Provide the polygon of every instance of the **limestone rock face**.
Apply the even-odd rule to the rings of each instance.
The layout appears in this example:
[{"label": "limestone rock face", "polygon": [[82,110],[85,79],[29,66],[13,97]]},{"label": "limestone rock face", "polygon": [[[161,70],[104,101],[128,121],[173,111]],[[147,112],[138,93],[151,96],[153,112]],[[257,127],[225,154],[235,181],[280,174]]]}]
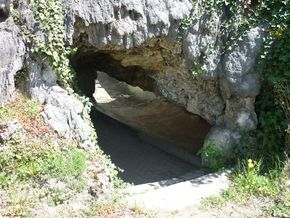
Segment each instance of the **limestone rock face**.
[{"label": "limestone rock face", "polygon": [[[66,16],[64,24],[66,41],[71,45],[80,48],[74,59],[75,64],[84,59],[83,66],[87,66],[84,71],[80,68],[79,75],[83,74],[81,83],[85,86],[85,73],[100,71],[108,73],[112,76],[119,74],[121,79],[128,70],[134,83],[146,86],[159,95],[192,113],[199,115],[215,127],[208,135],[217,145],[224,146],[232,144],[242,132],[256,128],[257,120],[254,106],[255,98],[258,94],[260,89],[259,67],[256,63],[256,58],[260,52],[263,40],[263,28],[259,26],[251,28],[240,41],[229,50],[224,51],[225,43],[228,39],[221,32],[221,23],[226,22],[227,15],[225,10],[210,14],[203,8],[193,6],[191,0],[67,0],[63,0]],[[58,87],[56,77],[50,64],[36,55],[31,55],[27,60],[27,65],[30,76],[26,87],[30,95],[46,103],[44,114],[46,120],[58,133],[69,136],[73,135],[83,143],[89,139],[89,128],[84,119],[82,103]],[[12,96],[14,89],[14,75],[22,68],[26,46],[18,36],[19,30],[10,18],[0,24],[0,104],[4,103]],[[32,11],[26,0],[19,0],[18,7],[21,22],[25,24],[37,37],[46,38],[45,33],[41,29],[41,25],[35,19]],[[184,33],[181,41],[177,41],[177,37],[180,33],[180,26],[183,20],[195,14],[199,14]],[[103,55],[93,59],[98,52],[104,54],[110,59],[102,59]],[[142,83],[142,76],[147,79],[148,85]],[[236,137],[227,137],[232,134]],[[88,76],[89,80],[93,78]]]},{"label": "limestone rock face", "polygon": [[178,27],[183,19],[189,16],[192,8],[192,4],[190,0],[128,0],[121,1],[119,0],[100,0],[96,1],[92,0],[81,0],[76,3],[70,0],[65,0],[66,4],[69,5],[70,9],[67,16],[67,38],[71,43],[75,43],[81,39],[81,42],[94,47],[103,48],[109,44],[117,46],[120,49],[128,48],[140,45],[151,38],[163,35],[170,39],[174,40],[176,36]]},{"label": "limestone rock face", "polygon": [[263,42],[263,27],[256,27],[249,30],[244,38],[244,40],[237,45],[231,50],[225,53],[221,61],[219,72],[220,78],[221,90],[224,97],[228,99],[232,96],[247,97],[254,97],[258,95],[260,89],[259,74],[253,71],[258,69],[253,68],[256,64],[256,58],[258,54],[261,49]]},{"label": "limestone rock face", "polygon": [[[146,71],[148,76],[154,80],[154,91],[160,94],[168,100],[187,109],[188,111],[199,115],[216,127],[208,135],[218,146],[228,146],[235,143],[240,133],[257,128],[257,119],[254,106],[255,98],[259,94],[260,86],[259,67],[256,63],[256,58],[261,50],[263,39],[263,28],[259,26],[249,29],[243,38],[230,50],[224,51],[225,43],[228,37],[221,34],[221,23],[226,22],[227,16],[226,12],[223,8],[219,12],[208,14],[205,8],[193,8],[191,1],[183,0],[172,0],[168,1],[162,0],[136,0],[114,1],[110,0],[92,1],[81,0],[77,3],[67,0],[68,10],[66,22],[66,37],[71,44],[81,47],[79,56],[85,56],[87,51],[94,53],[101,51],[109,54],[114,62],[118,62],[119,68],[137,67]],[[183,20],[193,15],[197,14],[196,18],[188,27],[181,42],[176,41],[179,31],[179,27]],[[98,66],[99,61],[92,69],[106,72],[106,67],[102,69]],[[222,143],[221,136],[227,143]],[[89,66],[93,61],[85,63]],[[110,72],[111,77],[114,72]],[[235,137],[230,136],[232,133]]]},{"label": "limestone rock face", "polygon": [[25,52],[25,46],[20,36],[20,31],[11,18],[10,18],[5,21],[0,23],[0,105],[5,103],[12,97],[15,90],[15,84],[14,77],[18,71],[23,68],[23,64]]},{"label": "limestone rock face", "polygon": [[193,22],[189,28],[187,33],[184,37],[183,44],[184,57],[186,60],[188,65],[193,68],[193,73],[199,73],[199,76],[205,79],[211,79],[216,80],[218,76],[217,67],[220,62],[222,54],[222,49],[224,42],[220,33],[220,25],[223,20],[224,12],[225,11],[213,12],[211,16],[207,15],[205,9],[201,8],[197,8],[198,12],[200,15],[200,19]]},{"label": "limestone rock face", "polygon": [[82,146],[86,147],[90,147],[93,145],[90,139],[91,129],[84,117],[84,106],[77,98],[72,95],[70,95],[63,89],[57,85],[57,78],[49,64],[37,59],[30,58],[28,61],[28,69],[30,78],[27,85],[27,89],[31,97],[35,98],[44,103],[45,105],[42,114],[46,123],[54,129],[58,133],[62,136],[66,138],[73,138],[77,140]]}]

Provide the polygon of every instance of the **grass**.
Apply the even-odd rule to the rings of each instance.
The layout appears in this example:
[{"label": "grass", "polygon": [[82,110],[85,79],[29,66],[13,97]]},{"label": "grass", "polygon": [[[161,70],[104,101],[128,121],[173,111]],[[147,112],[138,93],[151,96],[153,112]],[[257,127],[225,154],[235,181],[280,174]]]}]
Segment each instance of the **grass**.
[{"label": "grass", "polygon": [[[6,141],[0,143],[0,216],[9,217],[33,217],[31,211],[48,206],[53,209],[57,205],[66,208],[66,212],[70,211],[70,206],[73,206],[76,202],[87,206],[91,201],[95,201],[93,195],[89,195],[90,191],[90,187],[93,183],[96,188],[102,189],[103,182],[108,182],[103,176],[108,176],[108,181],[113,180],[115,187],[122,187],[123,183],[117,179],[117,172],[107,157],[99,150],[95,152],[91,153],[76,147],[77,142],[61,138],[45,124],[41,114],[43,110],[43,106],[40,102],[29,99],[19,94],[14,101],[4,106],[0,106],[0,124],[4,124],[12,120],[17,120],[22,127],[22,130],[14,134],[12,138]],[[116,200],[111,202],[103,203],[99,202],[92,206],[91,213],[94,216],[99,213],[106,214],[110,208],[115,208],[115,213],[121,213],[123,209]],[[77,217],[86,217],[86,210],[78,211]],[[108,186],[108,191],[112,188]],[[111,195],[115,197],[115,193]],[[89,205],[86,209],[89,210]]]},{"label": "grass", "polygon": [[[14,101],[5,106],[0,106],[0,125],[12,120],[17,120],[22,126],[23,130],[17,133],[8,141],[0,143],[0,190],[3,195],[1,199],[6,202],[6,206],[4,215],[13,217],[18,216],[29,216],[29,208],[33,207],[41,201],[46,201],[53,205],[62,204],[73,196],[73,193],[81,192],[86,188],[87,182],[86,171],[90,156],[84,150],[78,149],[73,141],[62,139],[45,125],[41,115],[43,106],[37,101],[28,99],[22,95],[18,95]],[[56,185],[47,185],[49,181],[55,181]],[[57,185],[62,183],[62,187]]]},{"label": "grass", "polygon": [[290,162],[288,161],[285,162],[284,167],[278,160],[274,170],[270,170],[266,173],[262,173],[263,162],[262,160],[256,161],[249,159],[240,163],[236,172],[231,177],[233,185],[228,190],[224,191],[221,195],[212,197],[206,198],[202,201],[202,207],[206,209],[213,207],[223,208],[228,202],[233,202],[237,204],[243,205],[247,204],[249,199],[254,197],[259,199],[262,201],[269,201],[263,209],[264,212],[268,215],[276,216],[281,217],[290,217],[290,187],[286,185],[286,181],[290,179]]},{"label": "grass", "polygon": [[8,121],[14,119],[16,119],[20,121],[32,121],[32,119],[37,119],[39,122],[40,118],[40,114],[42,110],[42,106],[41,103],[36,100],[32,100],[22,95],[17,95],[16,100],[4,106],[0,106],[0,124]]},{"label": "grass", "polygon": [[2,171],[0,175],[0,186],[3,188],[7,187],[11,182],[18,181],[24,181],[26,182],[30,180],[37,181],[41,182],[50,178],[56,178],[60,180],[68,180],[68,178],[77,178],[81,176],[85,169],[86,159],[84,152],[77,149],[71,149],[65,152],[52,150],[49,149],[36,151],[34,148],[22,149],[22,147],[15,146],[13,148],[0,153],[0,167]]},{"label": "grass", "polygon": [[22,95],[18,95],[15,101],[5,106],[0,107],[0,123],[4,123],[10,120],[16,119],[23,126],[23,131],[13,135],[12,139],[1,144],[0,146],[4,148],[0,153],[0,187],[6,187],[13,181],[24,181],[35,180],[42,181],[51,178],[55,178],[63,180],[69,177],[78,178],[85,170],[87,158],[83,150],[77,149],[73,142],[62,140],[51,130],[45,125],[41,116],[42,106],[38,101],[28,99]]}]

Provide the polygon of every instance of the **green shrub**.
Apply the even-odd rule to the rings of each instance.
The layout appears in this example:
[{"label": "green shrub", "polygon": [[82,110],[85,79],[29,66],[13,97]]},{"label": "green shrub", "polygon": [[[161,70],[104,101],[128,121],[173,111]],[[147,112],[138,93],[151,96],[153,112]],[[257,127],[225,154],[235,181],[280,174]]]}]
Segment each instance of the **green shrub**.
[{"label": "green shrub", "polygon": [[201,157],[203,162],[203,166],[204,165],[215,171],[223,168],[225,159],[224,153],[222,149],[216,146],[212,140],[208,140],[205,144],[207,144],[196,154],[201,155]]},{"label": "green shrub", "polygon": [[255,132],[259,140],[260,149],[267,150],[267,152],[283,153],[285,150],[289,152],[289,137],[290,131],[289,127],[290,123],[290,70],[290,27],[281,30],[281,35],[272,34],[277,37],[272,45],[272,49],[268,52],[266,60],[266,66],[263,72],[264,82],[263,88],[257,102],[257,106],[259,117],[259,129]]}]

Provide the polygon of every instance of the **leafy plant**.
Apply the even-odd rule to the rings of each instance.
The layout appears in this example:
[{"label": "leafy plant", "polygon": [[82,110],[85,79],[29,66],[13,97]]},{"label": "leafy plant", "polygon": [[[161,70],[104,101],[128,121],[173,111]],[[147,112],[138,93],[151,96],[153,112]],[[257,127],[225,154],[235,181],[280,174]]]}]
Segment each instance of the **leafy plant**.
[{"label": "leafy plant", "polygon": [[[181,40],[191,26],[200,20],[201,16],[207,16],[210,21],[212,15],[224,13],[227,19],[222,19],[220,25],[220,34],[225,40],[225,44],[222,49],[223,52],[228,51],[240,41],[250,28],[258,26],[263,27],[264,37],[264,47],[261,53],[258,61],[260,66],[264,66],[262,70],[262,76],[263,84],[261,94],[258,98],[256,106],[259,120],[258,130],[251,134],[258,139],[256,149],[260,151],[266,151],[263,155],[279,154],[281,157],[285,151],[290,152],[290,82],[290,46],[289,48],[290,40],[290,0],[249,0],[245,1],[241,0],[207,0],[205,1],[193,1],[193,11],[190,17],[186,18],[181,24],[178,39]],[[202,74],[203,69],[198,71],[193,70],[195,76]],[[205,11],[200,11],[201,8]]]},{"label": "leafy plant", "polygon": [[234,176],[234,180],[236,188],[240,190],[242,192],[246,193],[250,195],[263,196],[271,196],[276,195],[279,191],[279,186],[277,186],[276,182],[278,178],[276,178],[270,174],[268,174],[262,175],[261,172],[262,160],[261,160],[257,162],[251,159],[248,159],[247,161],[240,164],[238,173]]},{"label": "leafy plant", "polygon": [[71,70],[69,62],[69,57],[75,50],[66,45],[65,41],[64,32],[64,14],[62,6],[62,2],[59,0],[53,0],[49,1],[43,0],[30,0],[30,4],[32,5],[34,9],[35,18],[41,23],[43,30],[47,33],[47,37],[44,42],[38,38],[34,38],[32,52],[39,53],[48,58],[54,69],[62,86],[71,91],[70,86],[72,85],[74,76],[74,72]]},{"label": "leafy plant", "polygon": [[265,57],[266,66],[263,72],[264,82],[263,90],[258,99],[257,106],[259,114],[259,128],[255,133],[258,137],[261,149],[281,154],[285,150],[289,152],[290,141],[289,140],[290,133],[289,129],[290,121],[290,83],[289,85],[290,77],[290,46],[289,48],[290,40],[290,29],[288,26],[286,29],[276,30],[280,33],[273,32],[271,37],[277,37],[271,46],[271,50],[268,51]]},{"label": "leafy plant", "polygon": [[[232,174],[230,178],[232,181],[232,186],[228,189],[222,192],[220,195],[206,198],[202,200],[202,206],[206,209],[210,207],[216,207],[221,208],[228,202],[233,202],[237,204],[247,204],[248,200],[254,197],[260,201],[264,204],[261,209],[268,215],[276,216],[281,217],[289,217],[290,214],[289,205],[290,190],[285,183],[285,179],[288,179],[289,175],[288,169],[289,165],[289,162],[284,164],[285,167],[281,168],[283,165],[279,162],[277,162],[276,167],[267,173],[263,172],[264,165],[262,160],[256,161],[252,159],[248,159],[241,162],[238,166],[237,170]],[[265,199],[269,199],[266,202]]]},{"label": "leafy plant", "polygon": [[42,105],[39,101],[35,100],[27,99],[26,103],[25,101],[24,110],[25,114],[26,112],[27,117],[31,119],[35,119],[36,117],[40,115],[40,113],[42,110]]},{"label": "leafy plant", "polygon": [[0,124],[3,124],[10,120],[10,119],[13,115],[13,111],[9,109],[10,108],[4,106],[0,106]]},{"label": "leafy plant", "polygon": [[70,197],[70,193],[66,192],[65,191],[65,190],[58,188],[53,188],[49,190],[47,194],[48,194],[49,198],[49,202],[54,205],[57,205],[62,204],[67,200],[69,200],[71,196]]},{"label": "leafy plant", "polygon": [[290,201],[289,199],[287,200],[283,200],[278,202],[277,204],[273,205],[270,206],[266,208],[267,211],[275,217],[290,217]]},{"label": "leafy plant", "polygon": [[23,151],[19,148],[5,152],[1,152],[0,155],[1,159],[0,166],[4,174],[2,186],[4,186],[9,180],[16,179],[22,181],[24,180],[37,179],[45,180],[49,178],[56,178],[64,180],[69,177],[70,178],[76,178],[82,174],[85,169],[86,157],[82,151],[73,149],[66,152],[59,152],[51,150],[51,152],[49,149],[45,151],[29,150]]},{"label": "leafy plant", "polygon": [[222,169],[224,167],[224,163],[225,159],[224,153],[222,149],[217,147],[212,140],[208,140],[205,144],[206,144],[198,153],[198,155],[201,155],[203,162],[203,164],[211,169],[216,170]]}]

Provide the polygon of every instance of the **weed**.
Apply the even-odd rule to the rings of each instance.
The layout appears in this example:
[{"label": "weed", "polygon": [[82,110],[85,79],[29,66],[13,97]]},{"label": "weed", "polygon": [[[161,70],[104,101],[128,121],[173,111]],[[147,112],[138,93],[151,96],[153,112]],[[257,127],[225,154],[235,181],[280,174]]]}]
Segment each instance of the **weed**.
[{"label": "weed", "polygon": [[86,157],[83,151],[82,151],[78,149],[74,149],[64,152],[60,152],[62,153],[55,152],[50,154],[45,158],[43,159],[42,168],[43,166],[42,172],[42,176],[43,178],[48,177],[46,176],[51,177],[63,179],[68,176],[78,177],[79,176],[84,172],[86,164]]},{"label": "weed", "polygon": [[[272,196],[276,195],[279,191],[279,187],[277,185],[277,173],[273,174],[267,174],[261,175],[261,172],[262,160],[258,161],[257,162],[251,159],[248,159],[248,160],[241,163],[239,167],[239,172],[235,175],[234,179],[236,188],[241,191],[250,195],[261,196]],[[275,175],[275,177],[272,176]]]},{"label": "weed", "polygon": [[0,106],[0,124],[3,124],[10,120],[11,120],[11,118],[13,115],[13,111],[8,108],[10,107]]},{"label": "weed", "polygon": [[29,207],[31,207],[35,204],[34,193],[29,184],[16,184],[15,186],[11,187],[10,188],[7,194],[8,194],[8,200],[7,202],[9,206],[5,211],[7,216],[12,217],[28,217],[29,211]]},{"label": "weed", "polygon": [[28,118],[33,119],[34,119],[39,116],[41,111],[42,111],[42,106],[39,101],[35,100],[32,100],[30,99],[26,101],[24,106],[24,110],[26,114],[27,117],[28,115]]},{"label": "weed", "polygon": [[[108,166],[108,173],[112,167],[108,159],[101,152],[88,153],[82,149],[77,148],[74,141],[62,139],[45,125],[41,116],[42,106],[39,102],[28,99],[21,95],[17,95],[15,101],[11,102],[5,106],[0,108],[0,123],[4,123],[10,120],[17,120],[23,126],[23,131],[13,135],[12,139],[4,142],[0,144],[0,179],[1,201],[3,201],[5,206],[0,212],[0,216],[17,217],[30,217],[29,211],[34,207],[49,203],[53,206],[62,204],[72,198],[72,196],[77,196],[77,192],[81,192],[88,188],[88,177],[91,176],[96,179],[90,172],[91,168],[87,168],[88,164],[104,165]],[[114,205],[119,205],[116,199],[109,204]],[[116,183],[116,186],[121,186],[121,183]],[[116,171],[113,171],[116,177]],[[121,209],[115,209],[119,212]]]},{"label": "weed", "polygon": [[202,199],[201,203],[202,207],[202,209],[206,209],[210,208],[214,206],[214,207],[221,208],[225,205],[226,199],[221,196],[213,196],[209,197]]},{"label": "weed", "polygon": [[66,191],[62,188],[53,188],[49,189],[49,190],[47,194],[48,194],[48,201],[53,205],[57,205],[62,204],[66,201],[70,199],[71,195],[70,193]]},{"label": "weed", "polygon": [[76,192],[80,192],[84,190],[87,184],[87,179],[85,178],[79,178],[75,180],[71,180],[67,181],[67,183],[68,187],[72,189],[78,191]]},{"label": "weed", "polygon": [[61,151],[57,151],[49,148],[43,149],[39,149],[31,147],[26,147],[26,149],[16,146],[0,153],[0,165],[2,172],[0,175],[0,185],[3,187],[7,186],[8,182],[12,180],[15,176],[18,181],[25,181],[33,179],[36,180],[45,180],[51,178],[56,178],[64,180],[68,178],[78,178],[84,171],[86,167],[86,157],[83,151],[75,148],[73,148],[65,152]]},{"label": "weed", "polygon": [[198,153],[198,155],[201,155],[203,162],[204,165],[215,171],[223,168],[224,166],[224,161],[225,159],[223,150],[215,145],[212,140],[208,140],[206,143],[206,144]]},{"label": "weed", "polygon": [[265,212],[274,216],[285,217],[290,217],[289,203],[289,199],[290,193],[289,187],[284,186],[285,180],[289,175],[287,162],[283,169],[280,161],[277,161],[275,169],[273,169],[263,173],[262,167],[264,162],[261,160],[257,161],[249,159],[239,163],[237,171],[231,176],[233,184],[228,190],[224,191],[221,195],[213,197],[205,198],[202,202],[203,208],[216,207],[220,208],[224,206],[226,202],[230,201],[239,204],[246,204],[249,198],[254,197],[261,199],[273,199],[267,203],[264,209]]}]

